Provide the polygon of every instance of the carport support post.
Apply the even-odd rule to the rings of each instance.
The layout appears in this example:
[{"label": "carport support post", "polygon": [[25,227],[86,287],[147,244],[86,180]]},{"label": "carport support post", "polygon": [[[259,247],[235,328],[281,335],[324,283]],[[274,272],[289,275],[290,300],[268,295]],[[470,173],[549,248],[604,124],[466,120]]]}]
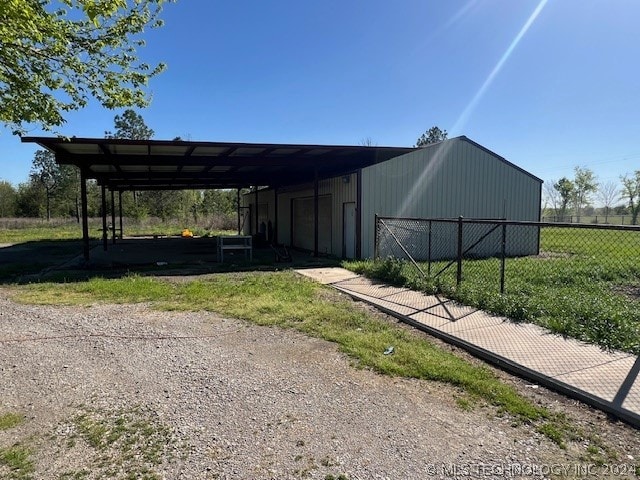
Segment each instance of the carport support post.
[{"label": "carport support post", "polygon": [[255,188],[255,232],[256,236],[259,232],[258,207],[258,187],[257,185],[253,188]]},{"label": "carport support post", "polygon": [[277,245],[278,241],[278,189],[274,187],[274,213],[273,238],[271,239],[270,240],[273,245]]},{"label": "carport support post", "polygon": [[103,183],[101,186],[101,193],[102,227],[102,235],[103,247],[104,251],[107,251],[108,247],[107,225],[106,198],[106,188]]},{"label": "carport support post", "polygon": [[112,243],[115,244],[116,242],[116,233],[115,212],[115,193],[113,189],[109,189],[111,190],[111,219],[112,239]]},{"label": "carport support post", "polygon": [[314,257],[318,257],[319,253],[319,188],[318,173],[317,168],[314,173],[314,253]]},{"label": "carport support post", "polygon": [[237,227],[238,235],[242,234],[241,233],[241,225],[240,206],[240,188],[238,188],[237,191]]},{"label": "carport support post", "polygon": [[120,238],[122,241],[123,237],[123,217],[122,196],[122,192],[123,191],[119,190],[118,200],[119,212],[119,224]]},{"label": "carport support post", "polygon": [[82,218],[83,249],[83,255],[85,262],[88,262],[90,258],[89,252],[90,250],[89,240],[88,221],[87,188],[86,183],[86,173],[84,168],[81,168],[80,173],[81,204]]}]

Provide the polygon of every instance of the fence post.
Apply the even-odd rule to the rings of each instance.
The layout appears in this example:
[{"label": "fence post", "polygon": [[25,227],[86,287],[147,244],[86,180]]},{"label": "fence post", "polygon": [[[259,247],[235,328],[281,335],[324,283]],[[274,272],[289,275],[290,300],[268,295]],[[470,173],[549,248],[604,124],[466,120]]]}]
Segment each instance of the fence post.
[{"label": "fence post", "polygon": [[379,233],[378,235],[379,227],[379,218],[378,214],[375,214],[374,219],[374,262],[378,260],[379,250],[378,242],[379,240]]},{"label": "fence post", "polygon": [[506,223],[503,223],[502,226],[501,251],[501,261],[500,284],[500,293],[504,295],[505,279],[505,275],[506,253],[506,233],[507,227]]},{"label": "fence post", "polygon": [[430,277],[431,273],[431,259],[432,237],[432,222],[433,221],[429,220],[428,225],[428,274]]},{"label": "fence post", "polygon": [[463,217],[459,215],[458,221],[457,256],[457,268],[456,285],[459,286],[461,282],[462,278],[462,267],[463,245]]}]

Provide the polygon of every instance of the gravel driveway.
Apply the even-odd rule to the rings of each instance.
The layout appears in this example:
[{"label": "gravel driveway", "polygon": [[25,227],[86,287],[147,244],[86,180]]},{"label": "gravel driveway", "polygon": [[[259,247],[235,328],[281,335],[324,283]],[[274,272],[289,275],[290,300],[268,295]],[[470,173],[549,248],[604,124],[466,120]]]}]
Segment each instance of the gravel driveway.
[{"label": "gravel driveway", "polygon": [[[7,447],[18,441],[29,447],[36,468],[33,478],[124,478],[136,468],[140,478],[195,479],[231,478],[410,479],[443,477],[446,469],[484,478],[506,478],[518,463],[527,468],[567,461],[567,454],[542,436],[497,415],[488,407],[466,412],[455,404],[456,389],[431,382],[390,378],[357,368],[333,344],[276,328],[265,328],[212,314],[156,312],[143,305],[98,305],[90,307],[25,306],[11,302],[0,290],[0,414],[9,411],[24,414],[26,421],[20,426],[0,432],[0,447]],[[130,441],[108,439],[108,432],[118,430],[139,436]],[[9,473],[0,466],[0,478]]]}]

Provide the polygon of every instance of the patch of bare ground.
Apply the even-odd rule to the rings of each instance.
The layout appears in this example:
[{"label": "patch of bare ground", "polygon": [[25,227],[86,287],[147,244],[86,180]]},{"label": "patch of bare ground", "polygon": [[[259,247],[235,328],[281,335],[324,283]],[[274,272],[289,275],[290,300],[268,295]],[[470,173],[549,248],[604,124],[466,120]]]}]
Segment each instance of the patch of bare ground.
[{"label": "patch of bare ground", "polygon": [[619,285],[614,288],[614,292],[623,295],[632,300],[640,300],[640,285]]},{"label": "patch of bare ground", "polygon": [[[26,418],[23,424],[0,432],[0,449],[19,443],[29,447],[35,470],[32,479],[84,478],[125,478],[133,472],[139,478],[194,479],[235,478],[349,478],[449,478],[456,476],[491,478],[575,476],[579,465],[589,465],[584,446],[578,438],[563,450],[529,426],[497,413],[494,407],[479,405],[469,411],[460,407],[458,389],[435,382],[387,377],[357,367],[331,343],[286,330],[262,327],[208,313],[172,313],[155,311],[144,305],[97,305],[90,307],[29,306],[14,303],[0,289],[0,412],[18,412]],[[633,464],[640,454],[640,439],[638,432],[587,407],[497,370],[497,374],[532,400],[566,416],[572,422],[601,436],[621,464]],[[452,346],[441,345],[472,362],[481,362]],[[12,479],[9,467],[0,465],[0,474]],[[396,322],[365,305],[371,314]],[[441,343],[425,335],[425,341]]]}]

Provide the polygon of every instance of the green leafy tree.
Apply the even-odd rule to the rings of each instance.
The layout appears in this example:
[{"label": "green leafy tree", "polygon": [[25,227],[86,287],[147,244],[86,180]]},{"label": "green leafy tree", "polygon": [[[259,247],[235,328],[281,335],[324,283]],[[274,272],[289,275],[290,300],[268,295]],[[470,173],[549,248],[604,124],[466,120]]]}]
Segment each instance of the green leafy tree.
[{"label": "green leafy tree", "polygon": [[638,216],[640,212],[640,170],[636,170],[633,175],[626,174],[621,177],[623,187],[621,196],[628,201],[628,210],[632,217],[632,224],[637,225]]},{"label": "green leafy tree", "polygon": [[210,216],[216,214],[229,215],[235,213],[237,201],[237,194],[235,190],[227,190],[216,189],[212,190],[206,190],[203,195],[202,204],[201,208],[203,213]]},{"label": "green leafy tree", "polygon": [[92,96],[108,109],[131,106],[144,107],[150,102],[145,90],[148,80],[164,69],[164,64],[152,66],[137,59],[137,49],[144,45],[141,35],[145,29],[161,26],[159,15],[165,0],[0,0],[0,120],[18,134],[26,132],[26,124],[35,124],[46,130],[61,126],[65,122],[64,113],[84,107]]},{"label": "green leafy tree", "polygon": [[448,135],[447,130],[441,130],[438,126],[433,126],[419,137],[416,142],[415,147],[420,147],[425,146],[443,141],[447,139]]},{"label": "green leafy tree", "polygon": [[46,203],[45,192],[43,187],[39,182],[32,180],[18,185],[16,203],[16,215],[20,217],[38,217],[42,216],[45,203]]},{"label": "green leafy tree", "polygon": [[[114,118],[114,131],[105,131],[105,137],[115,139],[146,140],[152,138],[155,132],[146,124],[142,115],[137,113],[131,109],[126,109],[122,115],[116,115]],[[150,213],[147,204],[153,204],[158,200],[160,205],[165,205],[169,203],[166,199],[167,195],[155,195],[150,192],[141,195],[137,192],[133,191],[131,195],[131,202],[127,201],[123,202],[124,210],[125,215],[140,219],[145,217]],[[158,206],[154,204],[153,209]]]},{"label": "green leafy tree", "polygon": [[56,202],[55,208],[55,212],[62,216],[73,216],[79,224],[80,220],[80,171],[75,165],[60,165],[61,181],[58,189],[54,197]]},{"label": "green leafy tree", "polygon": [[13,185],[7,181],[0,181],[0,218],[14,217],[16,215],[17,197],[17,192]]},{"label": "green leafy tree", "polygon": [[593,172],[587,168],[575,167],[574,171],[575,174],[573,182],[574,188],[573,197],[572,201],[574,205],[576,215],[579,217],[584,208],[590,204],[592,195],[598,191],[598,183]]},{"label": "green leafy tree", "polygon": [[560,197],[559,206],[560,206],[559,211],[560,216],[563,220],[566,215],[567,209],[574,196],[575,188],[573,182],[565,177],[563,177],[554,184],[553,187],[558,193]]},{"label": "green leafy tree", "polygon": [[47,221],[51,219],[51,204],[54,197],[65,181],[63,172],[60,167],[55,161],[55,157],[53,153],[47,150],[37,150],[35,154],[30,175],[31,181],[41,186],[45,194],[46,212]]},{"label": "green leafy tree", "polygon": [[154,135],[155,132],[147,126],[142,116],[131,109],[126,109],[122,115],[116,115],[114,118],[114,122],[115,132],[105,131],[105,137],[108,138],[122,139],[143,140],[151,139]]}]

